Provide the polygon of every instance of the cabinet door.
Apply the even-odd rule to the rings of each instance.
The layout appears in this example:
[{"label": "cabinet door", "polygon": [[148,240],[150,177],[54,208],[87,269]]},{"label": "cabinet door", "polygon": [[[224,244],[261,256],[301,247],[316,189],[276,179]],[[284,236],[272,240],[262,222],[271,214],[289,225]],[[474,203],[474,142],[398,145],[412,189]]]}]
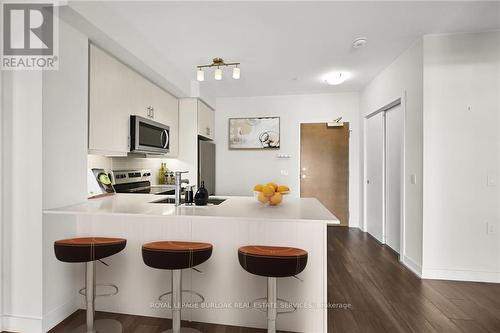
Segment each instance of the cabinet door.
[{"label": "cabinet door", "polygon": [[178,99],[155,85],[151,83],[151,104],[153,109],[154,121],[170,126],[170,152],[165,156],[170,157],[176,157],[178,154],[179,144],[178,140],[179,136],[179,104]]},{"label": "cabinet door", "polygon": [[199,135],[212,140],[214,139],[214,111],[210,108],[204,103],[198,100],[198,135]]},{"label": "cabinet door", "polygon": [[130,97],[132,101],[131,106],[131,115],[136,115],[150,119],[153,119],[152,104],[152,88],[153,84],[151,83],[142,76],[135,71],[131,70],[132,84],[131,83]]},{"label": "cabinet door", "polygon": [[132,102],[130,94],[131,80],[131,70],[123,64],[102,50],[91,44],[90,49],[89,106],[89,152],[105,155],[115,156],[126,155],[129,150],[129,118]]}]

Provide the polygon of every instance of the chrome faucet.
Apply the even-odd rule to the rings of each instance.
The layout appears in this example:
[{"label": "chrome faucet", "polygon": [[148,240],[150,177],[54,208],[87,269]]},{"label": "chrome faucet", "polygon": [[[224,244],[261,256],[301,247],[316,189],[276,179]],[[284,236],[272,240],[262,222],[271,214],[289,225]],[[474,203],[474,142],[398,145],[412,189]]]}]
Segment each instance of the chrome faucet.
[{"label": "chrome faucet", "polygon": [[175,172],[175,206],[179,206],[181,203],[181,198],[182,184],[184,183],[189,184],[189,180],[187,179],[182,179],[182,174],[184,173],[188,173],[188,171],[179,171]]}]

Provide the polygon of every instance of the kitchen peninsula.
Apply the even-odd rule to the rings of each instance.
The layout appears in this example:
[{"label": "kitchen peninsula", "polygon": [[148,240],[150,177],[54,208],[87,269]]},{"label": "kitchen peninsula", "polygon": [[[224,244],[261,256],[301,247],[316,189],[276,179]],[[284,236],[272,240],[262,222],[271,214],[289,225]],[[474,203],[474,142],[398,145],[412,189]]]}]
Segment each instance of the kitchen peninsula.
[{"label": "kitchen peninsula", "polygon": [[[299,275],[300,280],[292,278],[278,279],[278,297],[295,303],[299,309],[292,315],[282,315],[278,321],[278,329],[297,332],[325,332],[327,317],[327,242],[327,226],[339,223],[338,219],[333,215],[316,199],[287,197],[279,207],[263,206],[251,197],[217,197],[225,200],[220,205],[200,206],[176,206],[172,204],[153,203],[169,197],[162,195],[151,195],[117,194],[112,196],[88,200],[82,204],[44,211],[44,271],[47,276],[44,281],[44,292],[51,295],[46,304],[47,311],[70,312],[83,307],[83,297],[78,296],[78,290],[84,283],[83,265],[62,264],[54,257],[53,242],[58,239],[89,236],[118,237],[127,239],[127,245],[124,251],[105,260],[109,266],[97,265],[97,283],[115,283],[121,291],[114,297],[99,298],[96,303],[96,310],[157,317],[170,318],[170,311],[154,305],[159,296],[170,289],[170,273],[145,266],[141,256],[141,245],[147,242],[162,240],[187,240],[207,242],[213,244],[213,253],[210,259],[198,267],[202,273],[191,270],[183,271],[183,289],[192,289],[205,296],[205,302],[201,307],[183,309],[182,320],[261,328],[266,328],[266,313],[248,307],[245,303],[266,295],[266,278],[250,274],[242,269],[238,262],[237,249],[244,245],[266,245],[299,247],[306,250],[309,255],[306,269]],[[191,301],[189,294],[183,294],[184,301]]]}]

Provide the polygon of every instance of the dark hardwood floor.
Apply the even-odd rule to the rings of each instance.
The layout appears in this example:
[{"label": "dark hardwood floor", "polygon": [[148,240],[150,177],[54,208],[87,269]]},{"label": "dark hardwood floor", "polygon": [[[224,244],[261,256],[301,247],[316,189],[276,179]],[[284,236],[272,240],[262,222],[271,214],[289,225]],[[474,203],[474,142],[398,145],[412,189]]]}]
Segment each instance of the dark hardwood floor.
[{"label": "dark hardwood floor", "polygon": [[[496,333],[500,332],[500,284],[443,281],[431,280],[421,280],[399,263],[395,254],[390,248],[380,245],[365,233],[358,230],[341,227],[330,227],[328,234],[328,298],[330,303],[340,304],[338,308],[330,309],[328,315],[329,333],[414,332],[441,332]],[[97,313],[97,318],[105,317],[117,319],[122,323],[125,333],[157,333],[170,327],[170,320],[115,314]],[[266,332],[263,330],[197,323],[183,323],[183,325],[196,328],[207,333],[243,333]],[[67,332],[84,322],[85,316],[83,311],[78,311],[50,332],[55,333]]]}]

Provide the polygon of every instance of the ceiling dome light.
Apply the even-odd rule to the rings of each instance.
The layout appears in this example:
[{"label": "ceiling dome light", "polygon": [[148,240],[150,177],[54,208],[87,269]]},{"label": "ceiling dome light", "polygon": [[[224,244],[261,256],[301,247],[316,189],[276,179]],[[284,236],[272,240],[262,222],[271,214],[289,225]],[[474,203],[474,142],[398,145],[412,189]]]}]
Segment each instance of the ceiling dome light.
[{"label": "ceiling dome light", "polygon": [[215,68],[214,75],[214,79],[217,80],[222,80],[222,69],[218,68],[216,70]]},{"label": "ceiling dome light", "polygon": [[367,38],[365,37],[359,37],[361,38],[356,38],[352,43],[352,47],[357,49],[362,47],[366,45],[367,41]]},{"label": "ceiling dome light", "polygon": [[197,81],[204,81],[204,71],[202,69],[198,69],[197,72]]},{"label": "ceiling dome light", "polygon": [[331,73],[325,76],[324,81],[326,83],[330,85],[338,85],[342,83],[350,77],[350,74],[346,72],[333,72],[335,73]]},{"label": "ceiling dome light", "polygon": [[233,73],[232,75],[233,79],[240,79],[240,68],[238,67],[234,67],[233,69]]}]

